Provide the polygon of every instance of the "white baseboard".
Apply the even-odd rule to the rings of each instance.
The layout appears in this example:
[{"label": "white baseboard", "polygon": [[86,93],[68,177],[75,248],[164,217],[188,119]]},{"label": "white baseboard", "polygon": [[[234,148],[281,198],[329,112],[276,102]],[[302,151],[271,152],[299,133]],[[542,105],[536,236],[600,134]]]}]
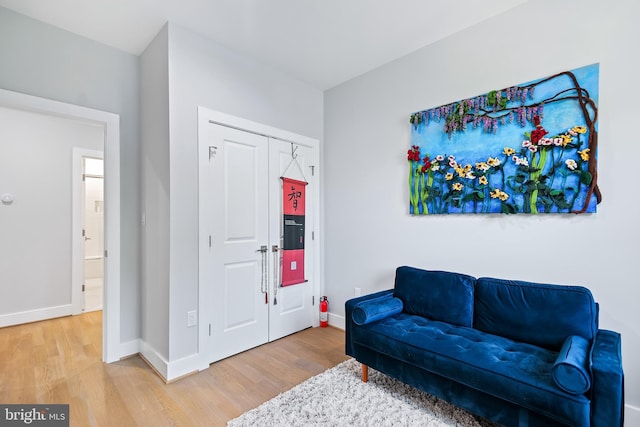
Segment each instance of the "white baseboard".
[{"label": "white baseboard", "polygon": [[201,359],[200,354],[195,354],[188,356],[169,363],[167,372],[166,382],[172,382],[178,380],[186,376],[196,373],[200,371]]},{"label": "white baseboard", "polygon": [[126,342],[120,344],[120,348],[118,354],[119,359],[121,359],[133,356],[141,352],[141,339],[135,339],[130,341]]},{"label": "white baseboard", "polygon": [[624,425],[630,427],[640,426],[640,408],[630,405],[625,405],[625,418]]},{"label": "white baseboard", "polygon": [[345,317],[334,313],[329,312],[328,315],[328,320],[330,325],[337,328],[344,330],[345,330],[346,326]]},{"label": "white baseboard", "polygon": [[146,341],[140,340],[140,354],[143,358],[151,367],[157,373],[166,381],[167,380],[168,364],[165,358],[156,351],[153,347],[149,345]]},{"label": "white baseboard", "polygon": [[147,343],[141,339],[139,343],[140,354],[156,373],[160,375],[163,380],[168,383],[178,380],[184,377],[200,371],[202,367],[201,358],[199,354],[195,354],[170,362],[168,361]]},{"label": "white baseboard", "polygon": [[63,305],[20,312],[0,315],[0,327],[4,327],[33,322],[71,315],[73,314],[73,308],[71,304]]}]

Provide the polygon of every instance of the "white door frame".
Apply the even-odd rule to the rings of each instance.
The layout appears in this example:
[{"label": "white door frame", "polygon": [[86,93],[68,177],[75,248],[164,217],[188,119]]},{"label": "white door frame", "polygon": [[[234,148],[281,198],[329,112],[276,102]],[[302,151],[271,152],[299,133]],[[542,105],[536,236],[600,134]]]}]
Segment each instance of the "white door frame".
[{"label": "white door frame", "polygon": [[102,111],[6,90],[0,88],[0,106],[8,108],[100,124],[104,126],[105,202],[105,259],[103,326],[103,361],[110,363],[116,361],[121,357],[120,350],[120,267],[121,252],[120,231],[120,134],[119,115]]},{"label": "white door frame", "polygon": [[[201,127],[213,123],[252,133],[258,134],[267,137],[310,147],[319,153],[319,141],[315,139],[224,113],[199,106],[198,111],[198,135],[203,134]],[[211,317],[208,307],[208,302],[214,298],[214,289],[210,286],[204,286],[208,282],[204,279],[202,266],[206,265],[206,257],[208,253],[208,239],[203,233],[199,231],[199,265],[198,304],[198,349],[200,360],[200,370],[206,369],[210,363],[209,357],[211,353],[210,327]],[[320,212],[321,177],[318,176],[317,200],[314,204],[315,230],[315,240],[306,243],[314,245],[313,293],[316,302],[319,298],[323,290],[321,270],[320,237],[322,233],[320,227],[321,223]],[[206,230],[206,218],[203,204],[199,202],[199,230]],[[202,200],[205,183],[199,181],[199,199]],[[200,145],[208,142],[198,140],[198,153],[202,151]],[[318,327],[319,321],[318,317],[314,317],[313,325]],[[321,168],[319,166],[315,171],[318,175]],[[207,160],[199,159],[198,164],[200,169],[200,162]]]}]

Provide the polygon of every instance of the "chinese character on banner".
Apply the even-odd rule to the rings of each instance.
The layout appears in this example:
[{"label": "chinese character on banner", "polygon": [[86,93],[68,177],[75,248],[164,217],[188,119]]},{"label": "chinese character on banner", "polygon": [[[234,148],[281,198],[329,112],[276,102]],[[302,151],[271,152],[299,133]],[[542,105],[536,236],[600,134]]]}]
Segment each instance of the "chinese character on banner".
[{"label": "chinese character on banner", "polygon": [[295,180],[288,178],[282,178],[283,182],[283,236],[282,259],[282,286],[287,286],[306,282],[304,272],[304,247],[305,225],[305,207],[306,203],[305,192],[307,183],[302,181]]}]

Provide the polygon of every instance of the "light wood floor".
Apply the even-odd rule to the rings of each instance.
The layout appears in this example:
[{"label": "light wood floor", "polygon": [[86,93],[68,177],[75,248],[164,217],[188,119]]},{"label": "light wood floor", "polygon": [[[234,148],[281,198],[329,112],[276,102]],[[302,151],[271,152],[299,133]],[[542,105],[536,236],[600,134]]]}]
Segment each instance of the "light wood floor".
[{"label": "light wood floor", "polygon": [[48,404],[69,403],[71,426],[223,426],[231,419],[348,358],[344,353],[344,332],[334,328],[312,328],[213,364],[209,369],[167,385],[137,356],[111,364],[104,364],[101,360],[102,311],[0,329],[0,403]]}]

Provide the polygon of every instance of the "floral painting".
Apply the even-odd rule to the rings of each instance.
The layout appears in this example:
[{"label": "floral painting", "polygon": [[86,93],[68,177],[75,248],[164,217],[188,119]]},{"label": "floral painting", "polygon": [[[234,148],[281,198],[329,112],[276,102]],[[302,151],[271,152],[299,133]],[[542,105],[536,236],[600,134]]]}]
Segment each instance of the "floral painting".
[{"label": "floral painting", "polygon": [[411,146],[407,153],[409,172],[410,213],[416,215],[462,213],[594,213],[602,197],[597,185],[597,116],[599,65],[594,64],[515,86],[491,91],[485,94],[410,114]]}]

